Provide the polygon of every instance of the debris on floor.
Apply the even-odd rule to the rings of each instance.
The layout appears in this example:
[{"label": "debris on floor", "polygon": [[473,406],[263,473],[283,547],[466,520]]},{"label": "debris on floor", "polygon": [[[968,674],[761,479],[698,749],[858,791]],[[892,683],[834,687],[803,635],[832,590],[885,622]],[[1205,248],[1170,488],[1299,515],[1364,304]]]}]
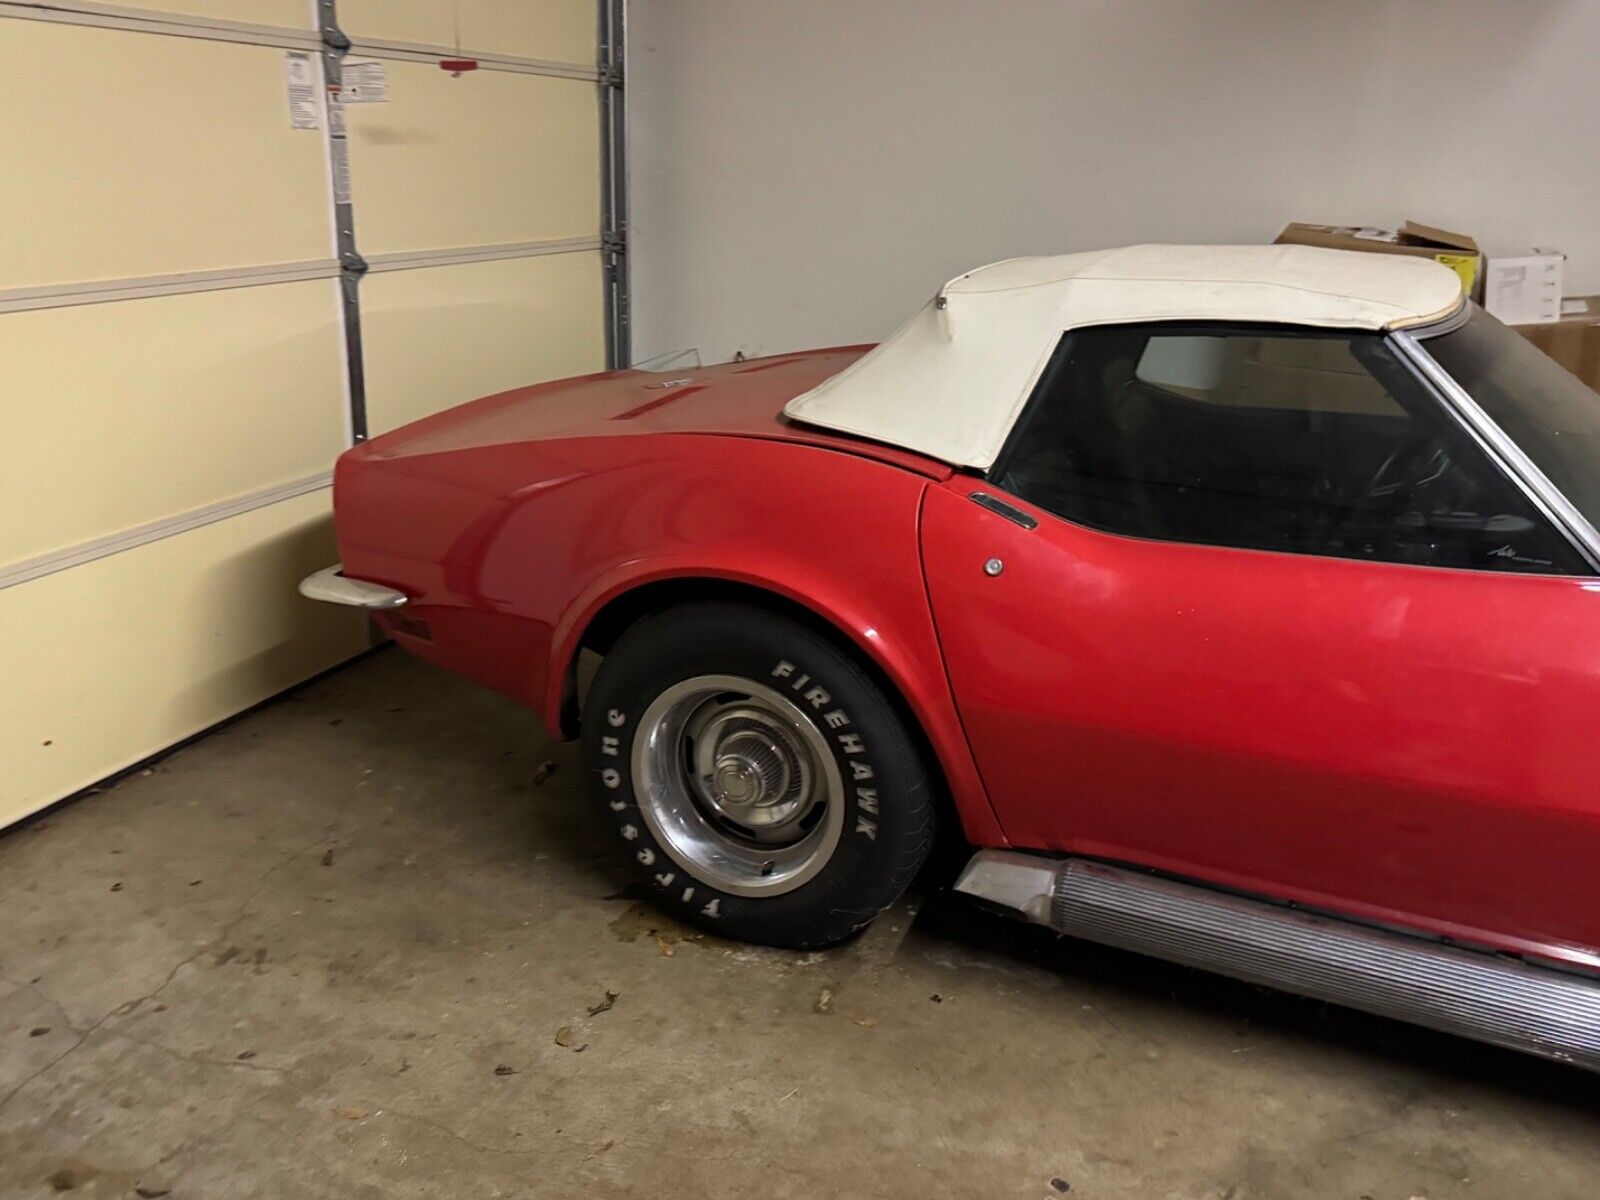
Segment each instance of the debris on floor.
[{"label": "debris on floor", "polygon": [[591,1017],[610,1010],[614,1005],[619,996],[618,992],[608,990],[604,992],[604,997],[598,1004],[588,1007],[587,1012]]}]

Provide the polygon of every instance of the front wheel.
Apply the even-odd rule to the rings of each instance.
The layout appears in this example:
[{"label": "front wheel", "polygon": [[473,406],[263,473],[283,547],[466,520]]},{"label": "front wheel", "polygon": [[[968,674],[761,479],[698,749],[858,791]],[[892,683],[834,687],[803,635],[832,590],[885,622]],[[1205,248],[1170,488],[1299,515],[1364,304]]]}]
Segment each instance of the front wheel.
[{"label": "front wheel", "polygon": [[718,603],[672,609],[639,622],[622,636],[602,664],[584,706],[583,739],[587,771],[643,879],[665,909],[722,935],[802,949],[836,942],[864,926],[901,894],[927,856],[935,829],[929,780],[916,745],[882,691],[852,658],[806,626],[754,606]]}]

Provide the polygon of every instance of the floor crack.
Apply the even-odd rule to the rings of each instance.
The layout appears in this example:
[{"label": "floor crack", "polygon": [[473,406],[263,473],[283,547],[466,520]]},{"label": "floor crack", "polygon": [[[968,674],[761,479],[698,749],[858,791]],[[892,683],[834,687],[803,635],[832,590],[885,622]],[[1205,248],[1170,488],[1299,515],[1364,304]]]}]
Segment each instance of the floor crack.
[{"label": "floor crack", "polygon": [[463,1145],[480,1152],[510,1156],[526,1156],[538,1153],[541,1147],[531,1146],[526,1148],[500,1147],[473,1141],[442,1122],[416,1114],[390,1108],[380,1108],[374,1116],[385,1115],[416,1123],[432,1129]]},{"label": "floor crack", "polygon": [[[0,1111],[4,1110],[23,1090],[79,1050],[98,1029],[114,1017],[130,1015],[142,1005],[156,998],[172,983],[180,971],[214,949],[219,944],[227,941],[233,930],[250,915],[250,906],[266,889],[266,882],[278,871],[307,852],[298,849],[292,851],[258,878],[256,887],[241,901],[238,913],[214,936],[198,949],[175,964],[157,987],[151,991],[115,1006],[82,1031],[73,1044],[15,1085],[0,1100]],[[34,984],[30,984],[46,999],[66,1015],[65,1009]],[[123,1034],[136,1042],[140,1039]],[[256,1067],[263,1070],[272,1068]]]}]

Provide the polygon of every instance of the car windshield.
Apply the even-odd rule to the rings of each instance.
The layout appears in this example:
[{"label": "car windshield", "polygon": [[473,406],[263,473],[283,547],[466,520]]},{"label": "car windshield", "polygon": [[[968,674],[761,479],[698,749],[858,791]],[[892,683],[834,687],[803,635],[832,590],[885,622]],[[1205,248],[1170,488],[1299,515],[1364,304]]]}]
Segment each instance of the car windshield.
[{"label": "car windshield", "polygon": [[1600,527],[1600,396],[1520,335],[1473,304],[1470,318],[1458,329],[1424,341],[1426,350],[1518,445],[1592,525]]}]

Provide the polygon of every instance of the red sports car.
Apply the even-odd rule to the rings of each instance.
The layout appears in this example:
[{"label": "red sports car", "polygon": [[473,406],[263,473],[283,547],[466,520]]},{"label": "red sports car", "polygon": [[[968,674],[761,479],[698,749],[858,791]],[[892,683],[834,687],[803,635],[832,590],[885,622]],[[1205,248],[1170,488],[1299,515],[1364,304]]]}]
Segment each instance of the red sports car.
[{"label": "red sports car", "polygon": [[335,499],[342,563],[304,581],[306,595],[366,607],[406,649],[531,705],[560,737],[580,737],[596,794],[660,905],[723,934],[786,946],[825,946],[863,927],[911,882],[944,821],[974,850],[956,888],[1068,933],[1600,1068],[1600,398],[1463,297],[1455,274],[1426,260],[1293,247],[1143,247],[996,264],[956,278],[888,341],[661,374],[628,369],[520,389],[468,403],[359,445],[338,461]]}]

